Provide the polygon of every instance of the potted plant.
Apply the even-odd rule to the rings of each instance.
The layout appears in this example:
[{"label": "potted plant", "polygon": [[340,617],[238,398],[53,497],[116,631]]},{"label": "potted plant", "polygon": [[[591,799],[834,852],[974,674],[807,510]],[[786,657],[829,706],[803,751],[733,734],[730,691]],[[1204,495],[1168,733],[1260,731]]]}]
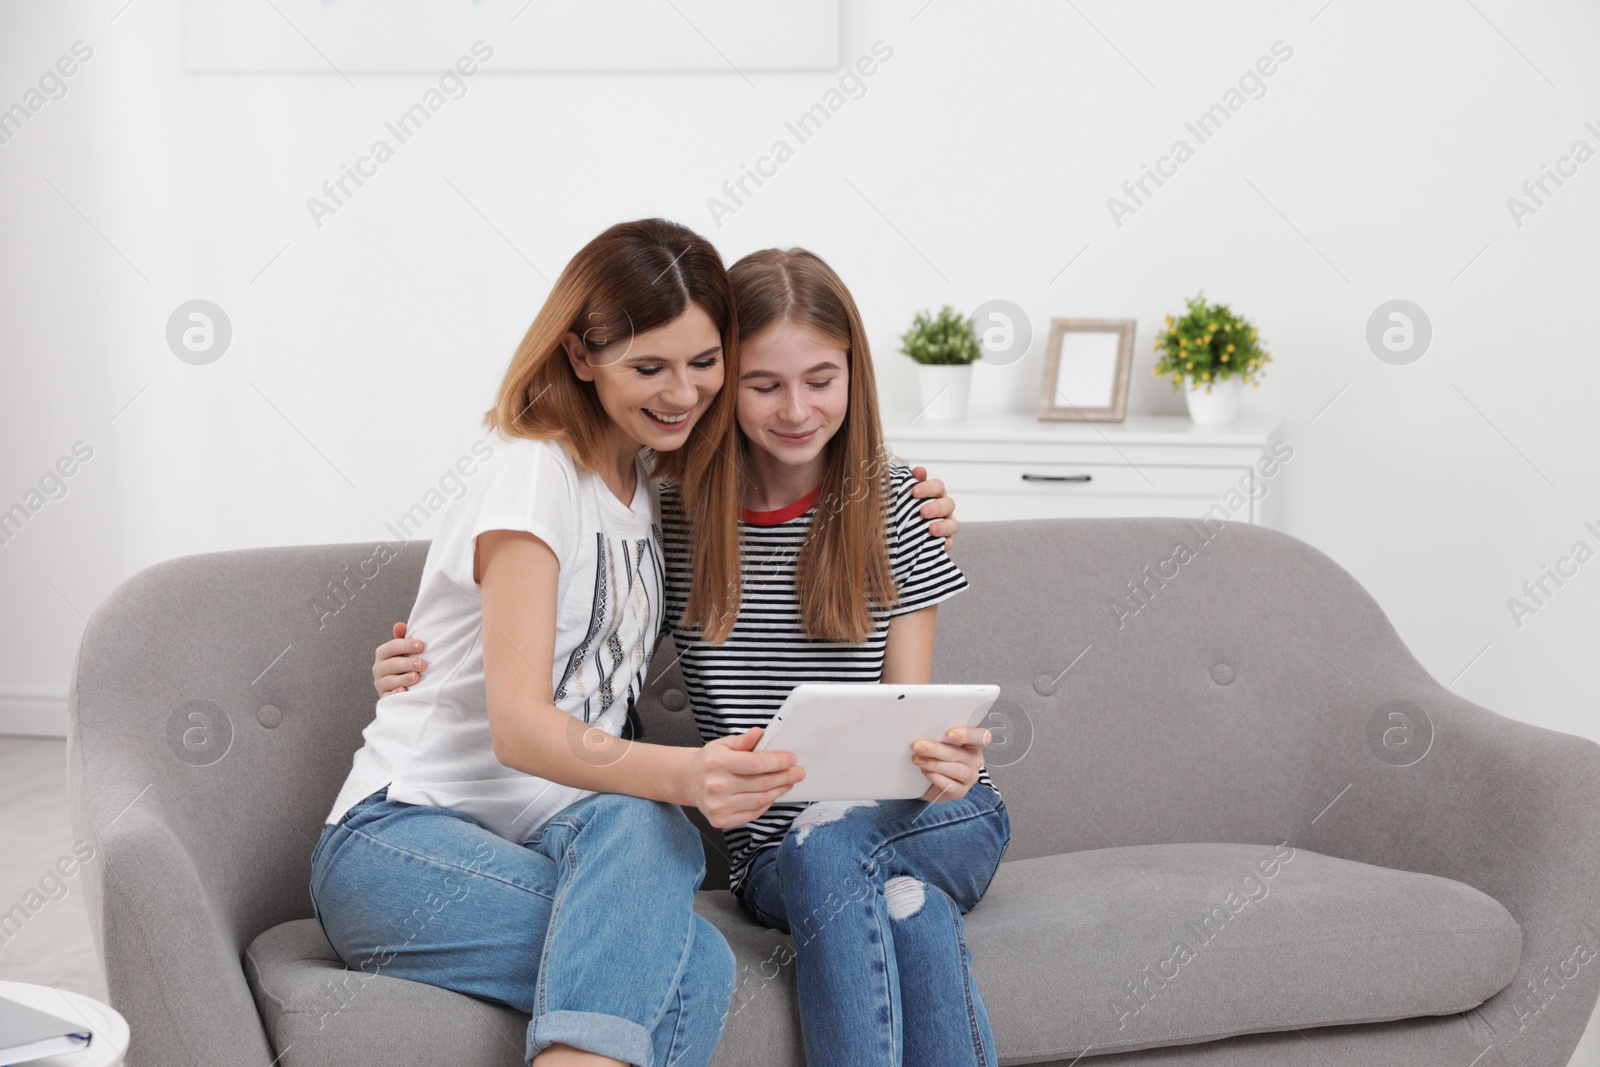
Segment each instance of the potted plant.
[{"label": "potted plant", "polygon": [[902,336],[902,351],[917,363],[923,415],[931,419],[960,420],[965,418],[973,363],[981,358],[983,352],[974,323],[946,304],[935,316],[925,311],[917,313],[911,326]]},{"label": "potted plant", "polygon": [[1186,301],[1189,312],[1178,320],[1166,315],[1166,329],[1158,334],[1154,347],[1163,353],[1152,371],[1156,376],[1171,375],[1174,392],[1183,386],[1190,417],[1196,424],[1215,425],[1230,423],[1236,414],[1242,382],[1258,386],[1271,357],[1259,343],[1256,328],[1223,304],[1206,304],[1202,292]]}]

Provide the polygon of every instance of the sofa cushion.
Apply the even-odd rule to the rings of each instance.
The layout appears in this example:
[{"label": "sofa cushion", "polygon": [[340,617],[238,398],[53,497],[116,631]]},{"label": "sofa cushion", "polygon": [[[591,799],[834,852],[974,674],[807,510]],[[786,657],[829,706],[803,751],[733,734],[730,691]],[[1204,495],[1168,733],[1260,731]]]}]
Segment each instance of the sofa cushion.
[{"label": "sofa cushion", "polygon": [[1506,908],[1476,888],[1444,878],[1349,861],[1283,845],[1188,843],[1109,848],[1004,863],[980,904],[966,918],[975,972],[1003,1060],[1015,1063],[1205,1041],[1242,1034],[1460,1013],[1483,1002],[1514,980],[1521,954],[1522,932]]},{"label": "sofa cushion", "polygon": [[261,933],[246,950],[243,966],[265,1029],[277,1056],[274,1067],[354,1067],[453,1064],[463,1067],[526,1067],[522,1055],[530,1015],[509,1007],[421,983],[346,968],[325,937],[317,919],[286,922]]},{"label": "sofa cushion", "polygon": [[[316,918],[285,922],[260,934],[247,949],[244,961],[246,976],[277,1059],[274,1067],[407,1067],[521,1067],[529,1014],[503,1005],[421,983],[347,969],[328,942]],[[758,924],[727,890],[699,892],[695,908],[723,932],[738,959],[737,990],[712,1067],[740,1065],[804,1065],[794,982],[792,938]]]},{"label": "sofa cushion", "polygon": [[[1218,1039],[1233,1035],[1458,1013],[1481,1003],[1513,980],[1521,953],[1522,932],[1505,908],[1475,888],[1447,879],[1348,861],[1286,846],[1231,844],[1173,844],[1112,848],[1005,862],[966,923],[976,977],[991,1019],[1002,1063],[1015,1064]],[[452,1063],[462,1067],[519,1064],[528,1015],[510,1008],[405,980],[347,972],[312,919],[285,923],[257,937],[245,960],[253,992],[282,1066]],[[802,1067],[791,938],[757,924],[725,890],[700,892],[695,907],[726,935],[739,961],[738,983],[714,1066]]]}]

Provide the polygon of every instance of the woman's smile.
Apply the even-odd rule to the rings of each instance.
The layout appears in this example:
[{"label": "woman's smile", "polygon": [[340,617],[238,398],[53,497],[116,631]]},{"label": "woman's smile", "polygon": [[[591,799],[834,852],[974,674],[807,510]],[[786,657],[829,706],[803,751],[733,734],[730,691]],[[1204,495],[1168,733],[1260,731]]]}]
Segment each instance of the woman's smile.
[{"label": "woman's smile", "polygon": [[644,413],[653,421],[669,432],[674,432],[680,429],[686,428],[692,411],[669,412],[659,409],[643,408]]}]

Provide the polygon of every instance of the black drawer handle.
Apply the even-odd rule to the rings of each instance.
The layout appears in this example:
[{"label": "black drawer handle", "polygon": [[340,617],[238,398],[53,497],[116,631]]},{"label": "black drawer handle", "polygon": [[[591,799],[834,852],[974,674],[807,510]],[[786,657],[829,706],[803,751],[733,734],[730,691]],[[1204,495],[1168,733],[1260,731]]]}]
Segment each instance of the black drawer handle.
[{"label": "black drawer handle", "polygon": [[1020,477],[1025,481],[1058,482],[1077,482],[1086,483],[1092,481],[1092,475],[1088,474],[1064,475],[1052,475],[1024,473]]}]

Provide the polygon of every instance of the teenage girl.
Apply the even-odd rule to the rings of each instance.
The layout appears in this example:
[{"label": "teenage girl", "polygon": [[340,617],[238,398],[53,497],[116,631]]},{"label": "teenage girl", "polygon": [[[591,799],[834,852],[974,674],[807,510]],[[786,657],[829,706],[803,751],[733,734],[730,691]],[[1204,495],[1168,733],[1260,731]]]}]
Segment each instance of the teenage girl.
[{"label": "teenage girl", "polygon": [[679,225],[648,219],[611,227],[584,247],[563,271],[513,357],[486,421],[491,455],[440,519],[408,623],[433,638],[434,669],[423,683],[381,701],[313,853],[310,895],[328,940],[349,967],[454,989],[531,1013],[524,1055],[538,1066],[708,1064],[729,1007],[735,963],[723,935],[691,909],[705,870],[701,841],[679,805],[694,804],[720,825],[774,799],[800,778],[791,754],[749,752],[750,734],[691,750],[634,741],[637,700],[665,610],[655,477],[690,478],[714,466],[722,435],[704,428],[733,420],[724,363],[736,364],[735,310],[724,266],[711,244]]},{"label": "teenage girl", "polygon": [[[810,252],[769,250],[746,257],[731,269],[741,334],[735,427],[722,439],[726,454],[743,473],[737,496],[710,489],[693,497],[668,484],[662,491],[669,616],[701,736],[711,745],[767,723],[794,685],[807,681],[929,682],[937,604],[966,587],[966,580],[917,516],[910,471],[885,463],[869,349],[855,302],[834,272]],[[919,741],[913,756],[930,784],[921,800],[856,803],[776,804],[726,833],[732,853],[731,889],[759,922],[793,934],[807,1062],[844,1067],[925,1062],[943,1065],[997,1063],[987,1015],[975,983],[961,916],[980,900],[1010,839],[1009,814],[981,763],[986,730],[961,727],[944,738]],[[403,674],[390,646],[380,648],[374,674]]]}]

